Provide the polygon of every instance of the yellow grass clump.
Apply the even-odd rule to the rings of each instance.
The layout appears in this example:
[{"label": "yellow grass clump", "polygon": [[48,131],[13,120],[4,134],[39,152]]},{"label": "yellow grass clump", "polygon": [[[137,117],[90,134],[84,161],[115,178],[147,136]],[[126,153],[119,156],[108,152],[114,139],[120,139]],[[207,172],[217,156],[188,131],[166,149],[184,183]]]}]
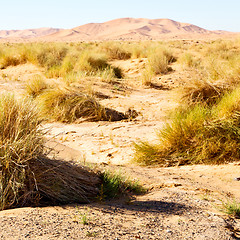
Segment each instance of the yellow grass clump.
[{"label": "yellow grass clump", "polygon": [[53,89],[48,89],[38,96],[36,99],[37,104],[43,117],[48,120],[58,121],[70,123],[78,120],[99,121],[116,121],[128,118],[124,114],[111,109],[105,108],[98,103],[94,98],[80,92],[75,89],[59,88]]},{"label": "yellow grass clump", "polygon": [[16,207],[27,206],[36,206],[50,204],[59,204],[88,202],[92,199],[95,199],[99,193],[98,188],[101,183],[101,179],[97,174],[84,167],[60,160],[50,159],[46,157],[46,152],[44,134],[36,109],[33,104],[25,100],[21,101],[16,99],[11,95],[4,95],[0,97],[0,128],[1,132],[0,139],[0,210]]},{"label": "yellow grass clump", "polygon": [[226,93],[218,102],[210,106],[199,104],[197,104],[190,108],[179,110],[172,119],[158,134],[159,144],[153,144],[146,142],[140,142],[135,144],[135,160],[140,163],[145,164],[158,164],[168,166],[183,164],[220,164],[239,160],[240,156],[240,130],[239,125],[240,117],[238,104],[239,100],[239,88],[230,93]]},{"label": "yellow grass clump", "polygon": [[36,75],[31,79],[27,81],[29,82],[26,82],[25,87],[26,93],[30,96],[34,98],[41,94],[44,90],[50,87],[48,83],[47,85],[46,79],[45,81],[42,76],[38,75]]}]

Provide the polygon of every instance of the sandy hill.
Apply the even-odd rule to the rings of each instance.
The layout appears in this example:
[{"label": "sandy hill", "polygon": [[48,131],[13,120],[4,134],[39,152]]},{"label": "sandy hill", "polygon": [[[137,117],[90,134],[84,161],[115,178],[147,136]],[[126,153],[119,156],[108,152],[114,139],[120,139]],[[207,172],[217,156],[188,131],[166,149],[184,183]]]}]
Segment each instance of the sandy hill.
[{"label": "sandy hill", "polygon": [[0,33],[0,39],[27,39],[39,37],[44,36],[55,33],[59,31],[60,31],[60,29],[52,28],[39,28],[37,29],[16,30],[1,30]]},{"label": "sandy hill", "polygon": [[185,23],[181,23],[173,20],[167,19],[148,19],[140,18],[136,19],[132,18],[122,18],[102,23],[91,23],[80,26],[72,29],[60,31],[45,37],[45,39],[52,40],[67,40],[71,41],[78,40],[142,40],[153,39],[176,38],[200,38],[208,36],[216,36],[229,34],[229,32],[221,31],[210,31],[191,24]]},{"label": "sandy hill", "polygon": [[188,23],[183,23],[168,19],[125,18],[121,18],[101,23],[91,23],[83,25],[70,29],[64,29],[46,28],[22,30],[0,31],[0,40],[12,40],[49,41],[80,41],[103,40],[147,40],[170,39],[191,39],[214,38],[224,37],[237,34],[224,31],[210,31]]}]

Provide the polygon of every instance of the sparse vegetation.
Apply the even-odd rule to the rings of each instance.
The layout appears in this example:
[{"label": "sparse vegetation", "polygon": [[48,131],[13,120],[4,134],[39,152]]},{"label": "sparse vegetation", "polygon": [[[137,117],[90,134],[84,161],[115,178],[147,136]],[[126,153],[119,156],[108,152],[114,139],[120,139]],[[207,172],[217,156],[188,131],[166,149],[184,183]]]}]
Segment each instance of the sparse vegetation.
[{"label": "sparse vegetation", "polygon": [[120,173],[115,173],[108,171],[103,171],[100,175],[100,177],[102,181],[102,183],[100,187],[100,193],[98,197],[98,199],[102,201],[106,199],[109,199],[118,197],[123,194],[125,194],[128,192],[136,193],[137,194],[144,193],[146,190],[140,185],[138,181],[131,180],[119,172]]},{"label": "sparse vegetation", "polygon": [[208,164],[217,164],[234,161],[238,161],[240,157],[240,136],[238,107],[234,108],[235,98],[231,96],[236,96],[236,92],[234,91],[225,95],[217,104],[210,107],[206,105],[195,105],[194,107],[180,110],[174,114],[172,121],[165,126],[158,134],[159,144],[156,145],[145,142],[136,143],[135,148],[136,152],[135,156],[135,160],[140,163],[149,164],[158,164],[170,166],[178,164],[199,164],[203,163]]},{"label": "sparse vegetation", "polygon": [[18,206],[34,206],[45,203],[52,204],[75,202],[86,202],[98,193],[95,187],[99,184],[100,180],[94,173],[87,169],[67,162],[46,158],[45,154],[44,139],[44,133],[40,127],[40,123],[36,109],[29,101],[18,101],[11,95],[2,95],[0,101],[0,126],[1,130],[0,149],[0,208],[1,210]]},{"label": "sparse vegetation", "polygon": [[[94,89],[88,94],[86,80],[90,78],[93,85],[96,79],[113,85],[117,78],[124,77],[122,69],[114,67],[113,60],[126,60],[130,58],[148,58],[140,60],[146,64],[139,79],[144,86],[152,86],[153,80],[158,81],[158,76],[166,74],[172,70],[175,61],[183,66],[183,70],[191,76],[184,83],[179,95],[182,105],[174,115],[172,119],[159,134],[159,144],[153,144],[145,142],[135,143],[137,161],[147,164],[158,163],[170,165],[178,163],[218,163],[236,160],[239,154],[238,149],[239,90],[240,73],[239,62],[240,45],[238,40],[226,41],[213,41],[196,43],[188,41],[150,42],[130,42],[74,43],[69,44],[63,43],[56,43],[2,44],[3,48],[0,53],[0,62],[2,68],[29,62],[41,67],[45,70],[45,78],[37,77],[26,83],[26,92],[33,97],[44,119],[52,121],[73,122],[82,119],[91,121],[125,119],[125,115],[113,110],[105,108],[94,98]],[[57,78],[58,83],[56,87],[50,87],[46,78]],[[231,154],[230,148],[234,148]]]},{"label": "sparse vegetation", "polygon": [[30,96],[32,96],[34,98],[41,94],[45,89],[49,88],[49,86],[44,79],[39,75],[37,75],[32,78],[32,79],[27,82],[25,86],[27,94]]},{"label": "sparse vegetation", "polygon": [[54,89],[48,89],[41,94],[36,98],[37,103],[39,107],[40,111],[44,118],[51,120],[59,121],[64,122],[71,122],[75,121],[80,118],[84,117],[91,121],[108,120],[106,114],[105,109],[94,99],[73,89],[56,88]]},{"label": "sparse vegetation", "polygon": [[225,203],[223,203],[222,207],[223,207],[222,211],[229,215],[234,216],[232,217],[240,218],[240,203],[236,202],[236,200],[232,201],[229,201]]},{"label": "sparse vegetation", "polygon": [[170,66],[169,68],[169,63],[173,62],[175,59],[172,54],[172,53],[169,52],[169,50],[162,48],[158,48],[156,49],[152,49],[148,55],[148,67],[152,70],[154,74],[162,74],[167,73],[167,72],[172,70]]},{"label": "sparse vegetation", "polygon": [[[0,127],[1,131],[0,144],[0,175],[0,209],[8,208],[12,206],[23,202],[27,202],[33,189],[25,189],[25,183],[30,180],[29,185],[34,179],[33,174],[29,168],[28,163],[33,160],[40,157],[43,153],[43,132],[39,128],[40,123],[35,109],[27,101],[21,102],[16,101],[12,95],[2,95],[0,98]],[[34,182],[32,182],[33,186]]]}]

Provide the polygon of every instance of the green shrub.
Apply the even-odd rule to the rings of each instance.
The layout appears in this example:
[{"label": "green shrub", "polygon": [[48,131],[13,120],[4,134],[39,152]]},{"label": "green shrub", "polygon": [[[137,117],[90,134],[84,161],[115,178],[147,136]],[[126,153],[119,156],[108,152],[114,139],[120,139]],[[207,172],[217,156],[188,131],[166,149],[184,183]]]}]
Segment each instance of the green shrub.
[{"label": "green shrub", "polygon": [[222,118],[221,111],[222,107],[227,108],[221,100],[218,106],[211,107],[200,105],[196,105],[195,107],[176,113],[172,121],[165,126],[158,134],[159,144],[151,144],[147,142],[135,143],[135,161],[144,164],[158,164],[166,166],[170,166],[180,164],[218,164],[235,161],[238,161],[240,157],[240,115],[237,109],[229,114],[226,118]]},{"label": "green shrub", "polygon": [[100,194],[98,198],[101,200],[109,199],[118,197],[123,194],[130,192],[138,194],[143,193],[146,191],[139,183],[138,181],[134,181],[124,176],[119,172],[120,173],[115,173],[108,171],[102,171],[100,175],[101,181],[102,179],[102,184],[100,188]]},{"label": "green shrub", "polygon": [[222,211],[229,215],[233,216],[237,218],[240,218],[240,203],[239,203],[235,201],[231,201],[233,202],[228,201],[227,203],[223,203],[223,207]]}]

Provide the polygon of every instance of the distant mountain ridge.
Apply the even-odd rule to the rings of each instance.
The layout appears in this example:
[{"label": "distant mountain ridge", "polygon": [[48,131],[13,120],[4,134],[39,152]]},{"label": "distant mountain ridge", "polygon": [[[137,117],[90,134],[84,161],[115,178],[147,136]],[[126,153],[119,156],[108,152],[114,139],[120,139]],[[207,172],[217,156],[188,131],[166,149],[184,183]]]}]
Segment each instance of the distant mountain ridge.
[{"label": "distant mountain ridge", "polygon": [[57,32],[61,30],[62,29],[52,28],[37,28],[39,29],[35,29],[17,30],[0,30],[0,38],[8,39],[15,38],[21,38],[26,39],[40,37],[49,35]]},{"label": "distant mountain ridge", "polygon": [[47,41],[80,41],[103,40],[155,40],[167,38],[201,38],[209,36],[223,36],[227,34],[235,34],[227,31],[210,31],[192,24],[179,22],[169,19],[157,19],[135,18],[122,18],[100,23],[90,23],[70,29],[45,28],[22,30],[0,31],[0,38],[5,39],[11,39],[13,38],[38,40]]}]

